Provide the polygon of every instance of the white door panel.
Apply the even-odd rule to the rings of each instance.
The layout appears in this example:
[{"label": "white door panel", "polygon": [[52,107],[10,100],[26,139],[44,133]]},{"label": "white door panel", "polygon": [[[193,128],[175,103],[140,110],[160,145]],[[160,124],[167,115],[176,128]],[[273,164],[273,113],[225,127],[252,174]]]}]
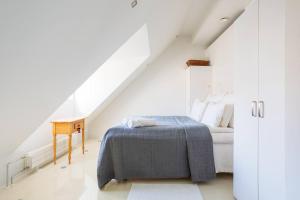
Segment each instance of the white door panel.
[{"label": "white door panel", "polygon": [[285,98],[285,46],[284,42],[285,38],[285,0],[260,0],[259,3],[259,36],[260,40],[259,47],[259,67],[260,81],[259,95],[260,100],[264,101],[265,109],[264,118],[260,118],[259,123],[259,182],[260,200],[281,200],[285,199],[285,165],[284,126],[285,116],[284,112]]},{"label": "white door panel", "polygon": [[258,128],[258,118],[251,115],[252,107],[252,101],[258,101],[258,79],[259,81],[258,70],[258,2],[253,2],[247,9],[247,11],[235,22],[235,82],[235,113],[234,156],[234,195],[239,200],[258,200]]}]

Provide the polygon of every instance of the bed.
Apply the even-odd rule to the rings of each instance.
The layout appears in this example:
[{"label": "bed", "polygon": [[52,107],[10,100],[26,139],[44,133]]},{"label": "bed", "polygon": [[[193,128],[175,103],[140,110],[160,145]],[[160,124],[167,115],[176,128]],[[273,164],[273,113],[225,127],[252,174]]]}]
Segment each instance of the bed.
[{"label": "bed", "polygon": [[233,139],[234,129],[232,128],[225,128],[216,127],[212,128],[209,128],[213,139],[213,143],[214,159],[215,163],[216,173],[233,173]]},{"label": "bed", "polygon": [[101,190],[110,180],[115,179],[120,181],[130,179],[149,179],[182,178],[190,178],[194,182],[208,181],[215,178],[216,174],[214,159],[213,140],[208,127],[185,116],[153,116],[148,118],[158,121],[158,125],[153,127],[131,128],[122,125],[111,128],[106,133],[102,141],[98,157],[97,170],[98,185]]}]

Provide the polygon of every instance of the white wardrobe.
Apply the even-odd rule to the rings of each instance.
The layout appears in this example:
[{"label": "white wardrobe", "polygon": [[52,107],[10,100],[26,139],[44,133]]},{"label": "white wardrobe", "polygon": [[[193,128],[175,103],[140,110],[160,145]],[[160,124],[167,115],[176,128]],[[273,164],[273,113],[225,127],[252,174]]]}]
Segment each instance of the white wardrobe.
[{"label": "white wardrobe", "polygon": [[[300,178],[299,173],[295,166],[300,166],[300,131],[298,123],[300,123],[300,102],[296,103],[295,99],[300,100],[300,81],[300,69],[299,62],[300,52],[293,52],[299,49],[300,28],[299,23],[300,4],[298,0],[254,0],[233,25],[235,30],[235,78],[234,89],[236,98],[235,103],[234,184],[234,197],[239,200],[271,200],[300,199],[297,189],[296,180]],[[294,83],[299,83],[297,88]],[[293,31],[298,32],[293,35]],[[291,144],[294,148],[290,149]]]}]

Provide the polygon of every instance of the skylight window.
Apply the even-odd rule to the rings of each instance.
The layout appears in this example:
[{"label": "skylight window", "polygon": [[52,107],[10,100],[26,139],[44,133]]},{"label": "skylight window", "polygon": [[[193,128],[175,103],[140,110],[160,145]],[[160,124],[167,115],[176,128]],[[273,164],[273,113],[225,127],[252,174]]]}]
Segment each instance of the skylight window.
[{"label": "skylight window", "polygon": [[120,90],[125,83],[134,76],[135,72],[142,66],[150,55],[150,51],[147,27],[145,24],[130,38],[93,74],[81,86],[40,126],[36,129],[34,133],[21,144],[16,151],[16,155],[20,152],[25,152],[38,147],[42,144],[47,144],[51,138],[51,124],[48,122],[59,119],[68,119],[78,117],[86,117],[101,107],[105,105],[110,97],[114,96],[116,91]]},{"label": "skylight window", "polygon": [[97,70],[81,87],[77,89],[74,95],[77,108],[80,114],[87,116],[91,113],[108,98],[112,95],[114,91],[118,89],[122,84],[125,81],[146,61],[150,54],[150,50],[148,36],[147,26],[145,24],[130,38]]}]

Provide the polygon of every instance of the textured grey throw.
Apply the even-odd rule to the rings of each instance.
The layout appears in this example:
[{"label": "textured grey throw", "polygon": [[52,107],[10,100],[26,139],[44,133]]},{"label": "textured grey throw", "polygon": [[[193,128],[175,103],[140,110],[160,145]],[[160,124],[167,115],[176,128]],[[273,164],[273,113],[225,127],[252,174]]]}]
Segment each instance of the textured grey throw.
[{"label": "textured grey throw", "polygon": [[131,128],[123,126],[119,126],[111,128],[107,131],[102,141],[99,153],[97,169],[98,185],[100,189],[112,179],[122,180],[133,179],[154,179],[177,178],[184,178],[191,177],[193,182],[207,181],[215,178],[215,169],[213,153],[213,144],[211,135],[208,128],[204,125],[184,116],[151,116],[150,118],[155,120],[160,125],[151,127]]}]

